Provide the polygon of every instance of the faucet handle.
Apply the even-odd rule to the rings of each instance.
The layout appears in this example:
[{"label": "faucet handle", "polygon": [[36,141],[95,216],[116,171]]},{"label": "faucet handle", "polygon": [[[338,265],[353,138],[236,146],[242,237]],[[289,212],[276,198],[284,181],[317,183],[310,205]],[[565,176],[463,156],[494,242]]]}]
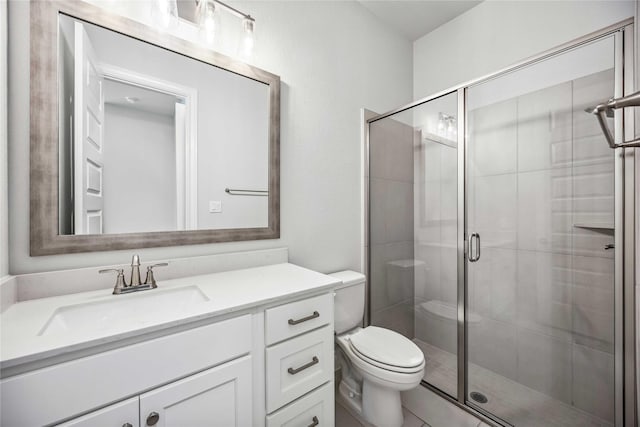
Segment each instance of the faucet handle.
[{"label": "faucet handle", "polygon": [[147,272],[144,284],[147,285],[151,285],[151,288],[157,288],[157,285],[154,277],[153,270],[154,267],[161,267],[168,266],[168,262],[162,262],[164,263],[159,263],[151,265],[147,267]]},{"label": "faucet handle", "polygon": [[101,274],[111,272],[116,272],[117,274],[116,283],[114,287],[113,294],[119,294],[123,291],[121,290],[127,287],[127,286],[124,275],[124,269],[103,269],[98,271]]}]

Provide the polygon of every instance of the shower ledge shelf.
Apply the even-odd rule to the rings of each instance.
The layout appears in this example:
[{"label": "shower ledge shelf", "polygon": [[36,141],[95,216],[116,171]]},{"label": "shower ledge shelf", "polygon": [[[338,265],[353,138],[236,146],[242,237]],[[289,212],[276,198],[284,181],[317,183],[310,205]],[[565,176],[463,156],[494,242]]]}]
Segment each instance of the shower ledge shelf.
[{"label": "shower ledge shelf", "polygon": [[424,140],[441,144],[448,146],[452,148],[457,148],[457,141],[438,135],[426,132],[425,131],[422,135]]},{"label": "shower ledge shelf", "polygon": [[588,222],[584,222],[586,223],[576,223],[572,225],[577,228],[595,229],[610,230],[614,230],[614,225],[610,223],[600,223],[592,222],[594,223]]}]

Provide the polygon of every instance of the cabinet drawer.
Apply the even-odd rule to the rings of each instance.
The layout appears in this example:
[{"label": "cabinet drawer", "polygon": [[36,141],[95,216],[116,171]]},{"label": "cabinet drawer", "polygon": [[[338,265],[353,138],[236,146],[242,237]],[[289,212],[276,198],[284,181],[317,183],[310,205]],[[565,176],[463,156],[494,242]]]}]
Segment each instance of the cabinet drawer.
[{"label": "cabinet drawer", "polygon": [[328,383],[316,390],[290,404],[271,415],[267,416],[267,427],[308,427],[312,426],[323,427],[330,427],[334,426],[334,406],[333,383]]},{"label": "cabinet drawer", "polygon": [[270,345],[277,342],[282,341],[332,322],[333,316],[333,296],[331,292],[326,294],[287,304],[266,310],[266,344]]},{"label": "cabinet drawer", "polygon": [[270,413],[330,380],[333,375],[333,329],[328,326],[323,328],[268,348],[266,354],[267,412]]}]

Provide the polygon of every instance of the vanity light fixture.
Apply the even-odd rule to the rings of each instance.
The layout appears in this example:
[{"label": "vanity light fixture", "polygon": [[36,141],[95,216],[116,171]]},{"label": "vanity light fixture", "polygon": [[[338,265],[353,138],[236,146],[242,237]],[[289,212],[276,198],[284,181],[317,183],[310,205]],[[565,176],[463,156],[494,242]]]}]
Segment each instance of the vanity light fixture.
[{"label": "vanity light fixture", "polygon": [[246,57],[250,57],[253,51],[254,43],[255,45],[254,32],[255,20],[249,16],[243,19],[243,30],[242,43],[240,48],[241,50],[240,55]]},{"label": "vanity light fixture", "polygon": [[196,14],[196,23],[200,29],[200,35],[203,41],[209,45],[213,44],[215,36],[215,12],[216,6],[214,0],[196,0],[197,7]]},{"label": "vanity light fixture", "polygon": [[218,0],[196,0],[196,23],[200,28],[201,39],[210,46],[213,42],[215,37],[215,15],[218,9],[224,10],[242,19],[242,38],[239,51],[240,55],[246,57],[250,57],[255,43],[254,38],[255,19],[248,14],[246,14]]},{"label": "vanity light fixture", "polygon": [[175,26],[177,24],[178,12],[176,0],[152,0],[152,4],[151,13],[152,19],[157,27],[165,30]]}]

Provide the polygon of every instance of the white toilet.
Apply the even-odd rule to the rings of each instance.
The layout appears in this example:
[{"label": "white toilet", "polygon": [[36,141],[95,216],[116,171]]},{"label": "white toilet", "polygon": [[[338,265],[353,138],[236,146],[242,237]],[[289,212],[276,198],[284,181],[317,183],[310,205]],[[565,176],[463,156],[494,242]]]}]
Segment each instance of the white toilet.
[{"label": "white toilet", "polygon": [[378,427],[400,427],[403,423],[400,391],[412,389],[418,385],[423,377],[425,362],[423,353],[411,340],[391,330],[373,326],[361,328],[365,304],[365,275],[351,271],[344,271],[330,274],[344,283],[336,287],[334,305],[334,314],[336,341],[341,351],[336,351],[342,371],[342,379],[338,389],[343,401],[368,422]]}]

